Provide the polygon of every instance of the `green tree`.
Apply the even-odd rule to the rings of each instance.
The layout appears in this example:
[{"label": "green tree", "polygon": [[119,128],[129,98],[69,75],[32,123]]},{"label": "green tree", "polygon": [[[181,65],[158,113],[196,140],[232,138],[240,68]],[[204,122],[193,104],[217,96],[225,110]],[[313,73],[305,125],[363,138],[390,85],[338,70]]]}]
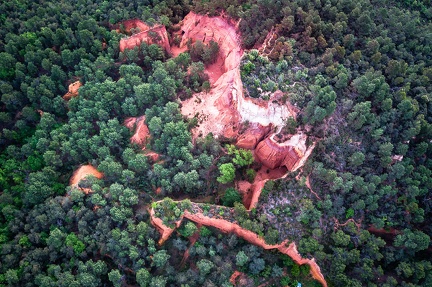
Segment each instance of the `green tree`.
[{"label": "green tree", "polygon": [[233,207],[235,202],[241,202],[242,200],[241,196],[238,191],[234,188],[230,187],[231,188],[227,188],[222,198],[222,201],[225,206]]},{"label": "green tree", "polygon": [[151,278],[151,276],[148,270],[143,268],[140,268],[136,273],[136,280],[140,287],[146,287],[149,285]]},{"label": "green tree", "polygon": [[120,287],[122,284],[122,277],[119,271],[120,270],[114,269],[108,273],[108,277],[111,283],[116,287]]},{"label": "green tree", "polygon": [[197,266],[200,272],[200,274],[204,276],[208,274],[214,266],[214,263],[206,259],[202,259],[197,262]]},{"label": "green tree", "polygon": [[236,265],[241,267],[245,265],[248,262],[249,258],[244,251],[239,251],[236,256]]},{"label": "green tree", "polygon": [[224,163],[226,164],[222,164],[219,168],[219,171],[221,175],[218,178],[217,176],[217,181],[223,184],[225,184],[233,181],[235,177],[235,168],[233,164],[231,163]]},{"label": "green tree", "polygon": [[165,266],[165,265],[170,257],[172,256],[168,254],[166,250],[158,250],[153,256],[153,265],[159,268]]}]

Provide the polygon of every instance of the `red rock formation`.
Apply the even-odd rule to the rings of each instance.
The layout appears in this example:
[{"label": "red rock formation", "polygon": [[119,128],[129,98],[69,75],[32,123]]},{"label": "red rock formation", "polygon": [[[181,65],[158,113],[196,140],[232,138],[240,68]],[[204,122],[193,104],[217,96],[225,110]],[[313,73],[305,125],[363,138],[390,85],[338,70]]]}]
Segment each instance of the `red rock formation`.
[{"label": "red rock formation", "polygon": [[82,85],[80,81],[77,81],[69,85],[68,90],[68,91],[63,97],[63,99],[68,101],[69,100],[73,97],[79,96],[78,95],[78,90]]},{"label": "red rock formation", "polygon": [[153,151],[146,151],[146,153],[145,154],[150,161],[151,163],[155,163],[159,161],[160,157],[160,154],[157,153]]},{"label": "red rock formation", "polygon": [[249,210],[256,207],[258,203],[260,195],[265,184],[268,180],[284,178],[287,174],[287,168],[283,167],[272,169],[271,170],[264,166],[259,170],[257,172],[254,181],[251,183],[247,181],[238,181],[236,184],[236,188],[241,192],[242,196],[242,201],[245,207]]},{"label": "red rock formation", "polygon": [[[245,277],[246,275],[245,273],[241,272],[240,272],[236,270],[231,276],[229,281],[230,281],[231,284],[235,286],[240,286],[242,285],[237,285],[236,283],[239,277],[240,278]],[[241,284],[240,281],[239,283]]]},{"label": "red rock formation", "polygon": [[294,146],[288,145],[281,145],[277,143],[271,138],[267,138],[258,144],[255,151],[255,155],[258,161],[270,169],[274,169],[279,167],[284,166],[290,171],[296,163],[303,155],[299,149]]},{"label": "red rock formation", "polygon": [[244,132],[239,135],[238,136],[236,146],[240,148],[249,149],[251,150],[255,148],[260,141],[269,133],[271,129],[271,125],[267,126],[262,126],[261,124],[257,123],[251,123]]},{"label": "red rock formation", "polygon": [[127,20],[122,23],[126,32],[130,32],[132,28],[137,28],[141,31],[127,38],[122,38],[120,41],[120,51],[122,52],[126,49],[132,49],[137,46],[138,46],[143,42],[147,43],[148,45],[153,44],[157,44],[164,48],[168,53],[172,53],[171,52],[168,36],[165,26],[161,25],[156,25],[151,27],[139,20]]},{"label": "red rock formation", "polygon": [[[162,245],[171,235],[174,231],[175,229],[169,227],[164,224],[163,223],[162,219],[159,218],[155,216],[154,210],[153,208],[149,210],[150,212],[151,224],[156,227],[156,228],[161,235],[161,237],[158,242],[159,245]],[[179,227],[181,223],[181,219],[176,226]]]}]

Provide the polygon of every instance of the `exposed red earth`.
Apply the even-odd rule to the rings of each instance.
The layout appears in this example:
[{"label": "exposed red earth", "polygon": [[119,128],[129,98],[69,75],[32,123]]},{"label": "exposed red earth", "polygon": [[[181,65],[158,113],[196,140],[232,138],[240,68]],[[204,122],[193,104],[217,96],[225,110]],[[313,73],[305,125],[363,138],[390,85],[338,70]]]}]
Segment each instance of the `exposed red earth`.
[{"label": "exposed red earth", "polygon": [[134,117],[126,118],[124,122],[124,125],[132,131],[133,129],[134,131],[134,135],[130,138],[130,142],[144,147],[142,148],[145,149],[145,146],[150,136],[149,130],[146,124],[145,123],[145,116],[140,116],[142,117]]},{"label": "exposed red earth", "polygon": [[76,82],[70,84],[68,88],[68,92],[63,96],[63,99],[68,101],[69,100],[74,97],[78,96],[78,90],[82,85],[80,81],[76,81]]},{"label": "exposed red earth", "polygon": [[[231,276],[230,279],[230,283],[234,285],[235,286],[237,286],[236,282],[241,280],[242,277],[246,276],[245,274],[236,270]],[[241,284],[241,282],[239,282],[240,284]],[[240,286],[242,285],[240,285],[238,285]]]},{"label": "exposed red earth", "polygon": [[158,161],[161,156],[157,153],[146,149],[146,144],[150,137],[150,133],[148,128],[145,122],[145,116],[141,116],[139,117],[130,117],[125,119],[124,124],[129,130],[134,131],[134,133],[130,139],[130,143],[136,144],[141,147],[145,154],[153,163]]},{"label": "exposed red earth", "polygon": [[241,192],[244,206],[249,210],[257,206],[259,199],[259,197],[266,182],[269,180],[284,178],[287,174],[287,168],[283,167],[273,169],[269,169],[264,166],[259,170],[257,172],[254,181],[251,183],[244,180],[236,182],[236,188]]},{"label": "exposed red earth", "polygon": [[161,25],[156,25],[151,27],[146,24],[140,20],[135,19],[131,20],[125,20],[122,24],[126,32],[131,32],[131,29],[136,29],[141,32],[134,34],[129,37],[121,39],[119,48],[122,53],[126,49],[132,49],[137,46],[144,42],[148,44],[157,44],[164,48],[168,53],[171,53],[169,41],[167,32],[165,26]]},{"label": "exposed red earth", "polygon": [[[123,22],[124,29],[128,32],[137,27],[141,32],[120,40],[120,51],[133,48],[143,42],[150,44],[156,43],[175,56],[187,49],[186,44],[190,38],[193,42],[200,40],[207,44],[211,39],[219,44],[220,51],[217,61],[206,68],[212,86],[209,92],[196,94],[190,99],[183,102],[181,112],[188,117],[194,117],[198,112],[204,120],[198,127],[193,130],[193,138],[206,135],[211,132],[217,137],[222,136],[234,139],[239,147],[254,150],[255,159],[263,164],[263,168],[258,172],[252,184],[245,181],[236,182],[237,188],[242,191],[244,204],[249,210],[257,205],[262,188],[267,180],[285,177],[287,171],[294,171],[303,165],[315,146],[305,147],[306,136],[301,133],[292,136],[284,142],[278,142],[275,138],[275,131],[280,131],[288,117],[296,118],[297,109],[281,100],[283,94],[279,91],[272,94],[269,101],[260,100],[244,97],[240,73],[240,61],[243,54],[235,24],[222,17],[208,17],[190,12],[181,23],[182,38],[179,47],[170,47],[166,30],[164,26],[158,26],[150,27],[141,21],[137,20],[131,20]],[[260,237],[256,234],[224,219],[211,218],[199,213],[195,214],[185,211],[183,217],[202,225],[214,227],[225,233],[233,233],[255,245],[267,249],[276,249],[289,256],[298,264],[308,264],[311,268],[311,275],[325,287],[327,284],[315,260],[302,258],[298,252],[295,243],[286,241],[277,245],[269,245]],[[150,133],[143,117],[127,119],[124,124],[131,130],[135,128],[131,141],[144,147]],[[166,227],[160,218],[155,217],[154,211],[150,208],[151,222],[161,234],[159,244],[163,244],[181,223],[181,219],[177,222],[175,228]],[[86,174],[92,174],[99,178],[104,176],[91,166],[87,166],[89,170]],[[75,183],[80,176],[74,176],[70,181]],[[82,166],[75,174],[85,173]]]},{"label": "exposed red earth", "polygon": [[[297,249],[295,242],[288,243],[288,240],[276,245],[270,245],[266,243],[264,239],[260,237],[255,233],[249,230],[243,228],[237,224],[223,219],[207,217],[200,212],[192,214],[187,210],[185,210],[183,216],[175,224],[177,229],[181,224],[183,217],[200,225],[209,226],[213,227],[224,233],[233,233],[252,244],[253,244],[267,250],[272,249],[276,249],[280,252],[289,256],[298,264],[301,265],[306,264],[310,266],[310,273],[314,279],[318,280],[322,285],[326,287],[327,284],[321,272],[320,268],[315,261],[315,259],[308,259],[302,258]],[[175,229],[170,228],[163,224],[162,219],[155,217],[154,209],[150,209],[150,214],[152,223],[161,234],[161,239],[159,240],[159,244],[163,244],[170,236]]]},{"label": "exposed red earth", "polygon": [[[91,165],[82,165],[81,167],[76,170],[70,180],[70,185],[73,186],[78,186],[79,182],[83,179],[90,175],[91,175],[99,179],[103,178],[103,173],[99,172],[96,168]],[[87,188],[81,188],[82,191],[86,194],[91,193],[91,189]]]}]

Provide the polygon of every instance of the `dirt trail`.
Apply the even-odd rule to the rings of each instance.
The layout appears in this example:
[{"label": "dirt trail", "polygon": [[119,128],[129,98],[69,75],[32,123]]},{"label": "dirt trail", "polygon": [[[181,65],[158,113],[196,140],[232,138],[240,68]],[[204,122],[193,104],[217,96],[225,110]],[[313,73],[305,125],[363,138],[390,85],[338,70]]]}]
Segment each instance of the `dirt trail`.
[{"label": "dirt trail", "polygon": [[[266,243],[263,238],[259,237],[256,233],[245,229],[235,223],[230,222],[224,219],[212,218],[205,216],[201,213],[192,214],[186,209],[182,217],[179,221],[176,222],[177,229],[179,227],[183,218],[185,218],[199,224],[216,228],[224,233],[233,233],[242,238],[250,243],[267,250],[276,249],[282,253],[291,257],[299,265],[307,264],[311,267],[310,272],[313,278],[319,281],[322,285],[326,287],[327,284],[321,271],[314,258],[310,259],[302,258],[297,249],[295,242],[288,244],[288,240],[276,245],[271,245]],[[154,226],[158,229],[161,234],[161,239],[159,240],[159,244],[163,244],[167,240],[174,230],[164,225],[160,218],[156,218],[153,209],[150,210],[151,221]]]},{"label": "dirt trail", "polygon": [[[70,185],[73,186],[73,185],[78,186],[79,182],[83,179],[90,175],[92,175],[97,178],[100,179],[103,177],[103,173],[99,172],[96,168],[91,165],[82,165],[81,167],[76,170],[70,180]],[[91,193],[91,189],[87,188],[81,188],[82,191],[87,194]]]}]

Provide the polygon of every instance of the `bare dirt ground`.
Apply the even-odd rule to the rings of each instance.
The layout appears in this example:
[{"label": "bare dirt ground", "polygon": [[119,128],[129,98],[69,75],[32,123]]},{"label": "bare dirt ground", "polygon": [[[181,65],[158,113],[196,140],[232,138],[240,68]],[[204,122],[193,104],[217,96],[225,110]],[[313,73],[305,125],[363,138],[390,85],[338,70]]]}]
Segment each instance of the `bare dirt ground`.
[{"label": "bare dirt ground", "polygon": [[[99,179],[103,178],[103,174],[96,169],[96,168],[91,165],[82,165],[81,167],[76,170],[70,180],[70,184],[71,186],[75,185],[77,186],[80,181],[90,175],[91,175]],[[91,189],[86,188],[82,188],[83,192],[87,194],[91,192]]]},{"label": "bare dirt ground", "polygon": [[131,144],[132,143],[137,144],[143,148],[144,150],[148,139],[150,136],[149,130],[146,124],[145,123],[145,116],[142,116],[138,117],[134,117],[126,118],[124,122],[124,124],[128,129],[132,131],[134,129],[136,130],[135,131],[133,135],[130,139]]},{"label": "bare dirt ground", "polygon": [[63,99],[68,101],[69,100],[74,97],[78,96],[78,90],[82,85],[80,81],[76,81],[76,82],[70,84],[68,88],[68,92],[63,96]]}]

